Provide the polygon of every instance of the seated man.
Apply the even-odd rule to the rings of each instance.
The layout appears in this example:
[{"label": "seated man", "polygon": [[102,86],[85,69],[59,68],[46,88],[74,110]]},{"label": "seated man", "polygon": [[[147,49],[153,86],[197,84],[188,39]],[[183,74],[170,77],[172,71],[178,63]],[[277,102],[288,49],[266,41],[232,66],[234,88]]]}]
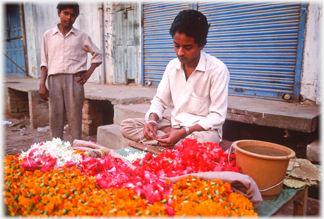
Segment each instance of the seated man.
[{"label": "seated man", "polygon": [[[229,72],[225,64],[218,59],[202,51],[207,42],[207,37],[209,26],[207,19],[203,14],[195,10],[182,10],[175,18],[169,31],[174,43],[174,49],[178,58],[169,62],[164,73],[156,94],[151,102],[150,109],[146,114],[145,118],[127,119],[121,122],[120,130],[123,136],[138,143],[143,143],[151,145],[161,145],[167,147],[171,147],[179,143],[185,138],[194,138],[201,142],[220,142],[222,139],[222,126],[226,119],[228,100],[228,86],[230,77]],[[163,112],[172,101],[174,107],[171,114],[171,118],[162,116]]]}]

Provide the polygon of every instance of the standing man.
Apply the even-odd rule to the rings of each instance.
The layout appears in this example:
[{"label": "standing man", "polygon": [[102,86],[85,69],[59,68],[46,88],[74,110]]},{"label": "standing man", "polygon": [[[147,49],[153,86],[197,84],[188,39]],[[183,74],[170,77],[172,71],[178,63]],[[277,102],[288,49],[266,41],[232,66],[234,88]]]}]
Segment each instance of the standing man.
[{"label": "standing man", "polygon": [[[66,112],[69,127],[71,131],[72,143],[74,139],[81,139],[82,135],[82,109],[84,101],[84,85],[87,81],[93,72],[102,62],[102,54],[87,34],[73,27],[75,21],[79,14],[79,6],[77,3],[65,2],[60,2],[57,6],[57,11],[60,22],[53,28],[46,31],[43,36],[41,56],[41,77],[39,91],[39,97],[47,101],[49,98],[50,127],[53,138],[61,138],[63,141],[63,134],[65,115]],[[91,53],[92,56],[90,69],[87,69],[87,53]],[[48,76],[48,90],[46,86],[46,80]]]},{"label": "standing man", "polygon": [[[222,126],[226,119],[228,100],[228,86],[230,77],[229,72],[225,64],[218,59],[209,55],[202,51],[207,42],[207,36],[210,25],[203,14],[195,10],[182,10],[175,18],[172,24],[169,32],[173,39],[174,49],[178,58],[169,62],[164,73],[156,94],[151,102],[151,106],[144,119],[126,119],[121,124],[120,130],[124,137],[139,143],[141,142],[154,145],[159,144],[166,147],[173,146],[185,138],[195,138],[200,142],[220,142],[222,139]],[[171,114],[171,118],[161,116],[172,100],[174,107]]]}]

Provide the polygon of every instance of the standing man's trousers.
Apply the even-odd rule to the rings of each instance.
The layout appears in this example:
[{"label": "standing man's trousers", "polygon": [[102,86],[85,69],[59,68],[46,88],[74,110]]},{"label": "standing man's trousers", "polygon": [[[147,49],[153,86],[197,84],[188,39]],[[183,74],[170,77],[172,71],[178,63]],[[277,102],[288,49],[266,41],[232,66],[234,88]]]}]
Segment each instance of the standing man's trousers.
[{"label": "standing man's trousers", "polygon": [[50,125],[51,132],[53,138],[59,138],[63,140],[64,122],[66,113],[68,124],[72,138],[72,143],[74,139],[82,139],[82,111],[84,100],[84,87],[76,82],[79,77],[76,78],[74,74],[58,74],[56,75],[51,75],[48,77],[49,95],[49,103]]}]

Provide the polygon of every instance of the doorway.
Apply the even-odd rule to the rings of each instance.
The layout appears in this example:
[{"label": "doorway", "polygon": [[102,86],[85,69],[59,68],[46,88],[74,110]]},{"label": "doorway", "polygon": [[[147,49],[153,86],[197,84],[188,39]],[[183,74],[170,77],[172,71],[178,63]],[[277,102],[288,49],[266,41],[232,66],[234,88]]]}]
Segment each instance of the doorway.
[{"label": "doorway", "polygon": [[3,43],[3,48],[4,74],[7,75],[16,75],[22,77],[26,76],[27,72],[26,68],[24,48],[23,39],[22,28],[20,16],[20,9],[19,4],[5,4],[5,20],[3,33],[4,38]]},{"label": "doorway", "polygon": [[139,30],[138,11],[136,3],[118,3],[116,9],[116,19],[115,26],[116,40],[114,41],[115,61],[115,83],[120,84],[128,84],[133,82],[137,84],[138,67],[139,45]]}]

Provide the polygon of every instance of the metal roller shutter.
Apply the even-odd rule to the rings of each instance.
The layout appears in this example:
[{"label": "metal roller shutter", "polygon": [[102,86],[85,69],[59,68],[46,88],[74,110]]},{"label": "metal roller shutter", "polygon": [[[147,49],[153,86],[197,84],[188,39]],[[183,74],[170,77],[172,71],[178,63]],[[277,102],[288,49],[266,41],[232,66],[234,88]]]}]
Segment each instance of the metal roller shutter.
[{"label": "metal roller shutter", "polygon": [[[209,32],[206,46],[204,50],[212,55],[217,57],[227,65],[230,72],[230,78],[229,94],[235,95],[250,96],[283,100],[284,94],[292,100],[293,96],[297,98],[299,94],[298,81],[300,78],[301,65],[303,49],[303,42],[306,11],[306,4],[254,3],[218,3],[198,3],[198,10],[207,16],[208,20],[211,25]],[[301,15],[305,17],[300,19]]]},{"label": "metal roller shutter", "polygon": [[[211,26],[204,51],[220,59],[228,66],[231,76],[229,90],[230,95],[250,96],[282,100],[284,95],[289,96],[289,102],[293,99],[298,102],[301,72],[307,3],[227,3],[223,2],[207,3],[198,2],[197,9],[206,15]],[[161,79],[167,63],[175,57],[172,40],[169,34],[170,25],[179,11],[189,8],[189,3],[152,3],[143,5],[142,10],[143,19],[142,32],[143,41],[142,52],[142,84],[149,82],[157,86]]]},{"label": "metal roller shutter", "polygon": [[180,3],[167,3],[160,2],[156,3],[143,3],[142,12],[143,17],[142,30],[142,40],[143,44],[142,49],[142,80],[141,85],[146,84],[148,81],[154,85],[158,85],[161,79],[168,62],[176,57],[173,46],[173,41],[169,33],[169,29],[176,15],[182,10],[189,9],[189,3],[184,2]]}]

